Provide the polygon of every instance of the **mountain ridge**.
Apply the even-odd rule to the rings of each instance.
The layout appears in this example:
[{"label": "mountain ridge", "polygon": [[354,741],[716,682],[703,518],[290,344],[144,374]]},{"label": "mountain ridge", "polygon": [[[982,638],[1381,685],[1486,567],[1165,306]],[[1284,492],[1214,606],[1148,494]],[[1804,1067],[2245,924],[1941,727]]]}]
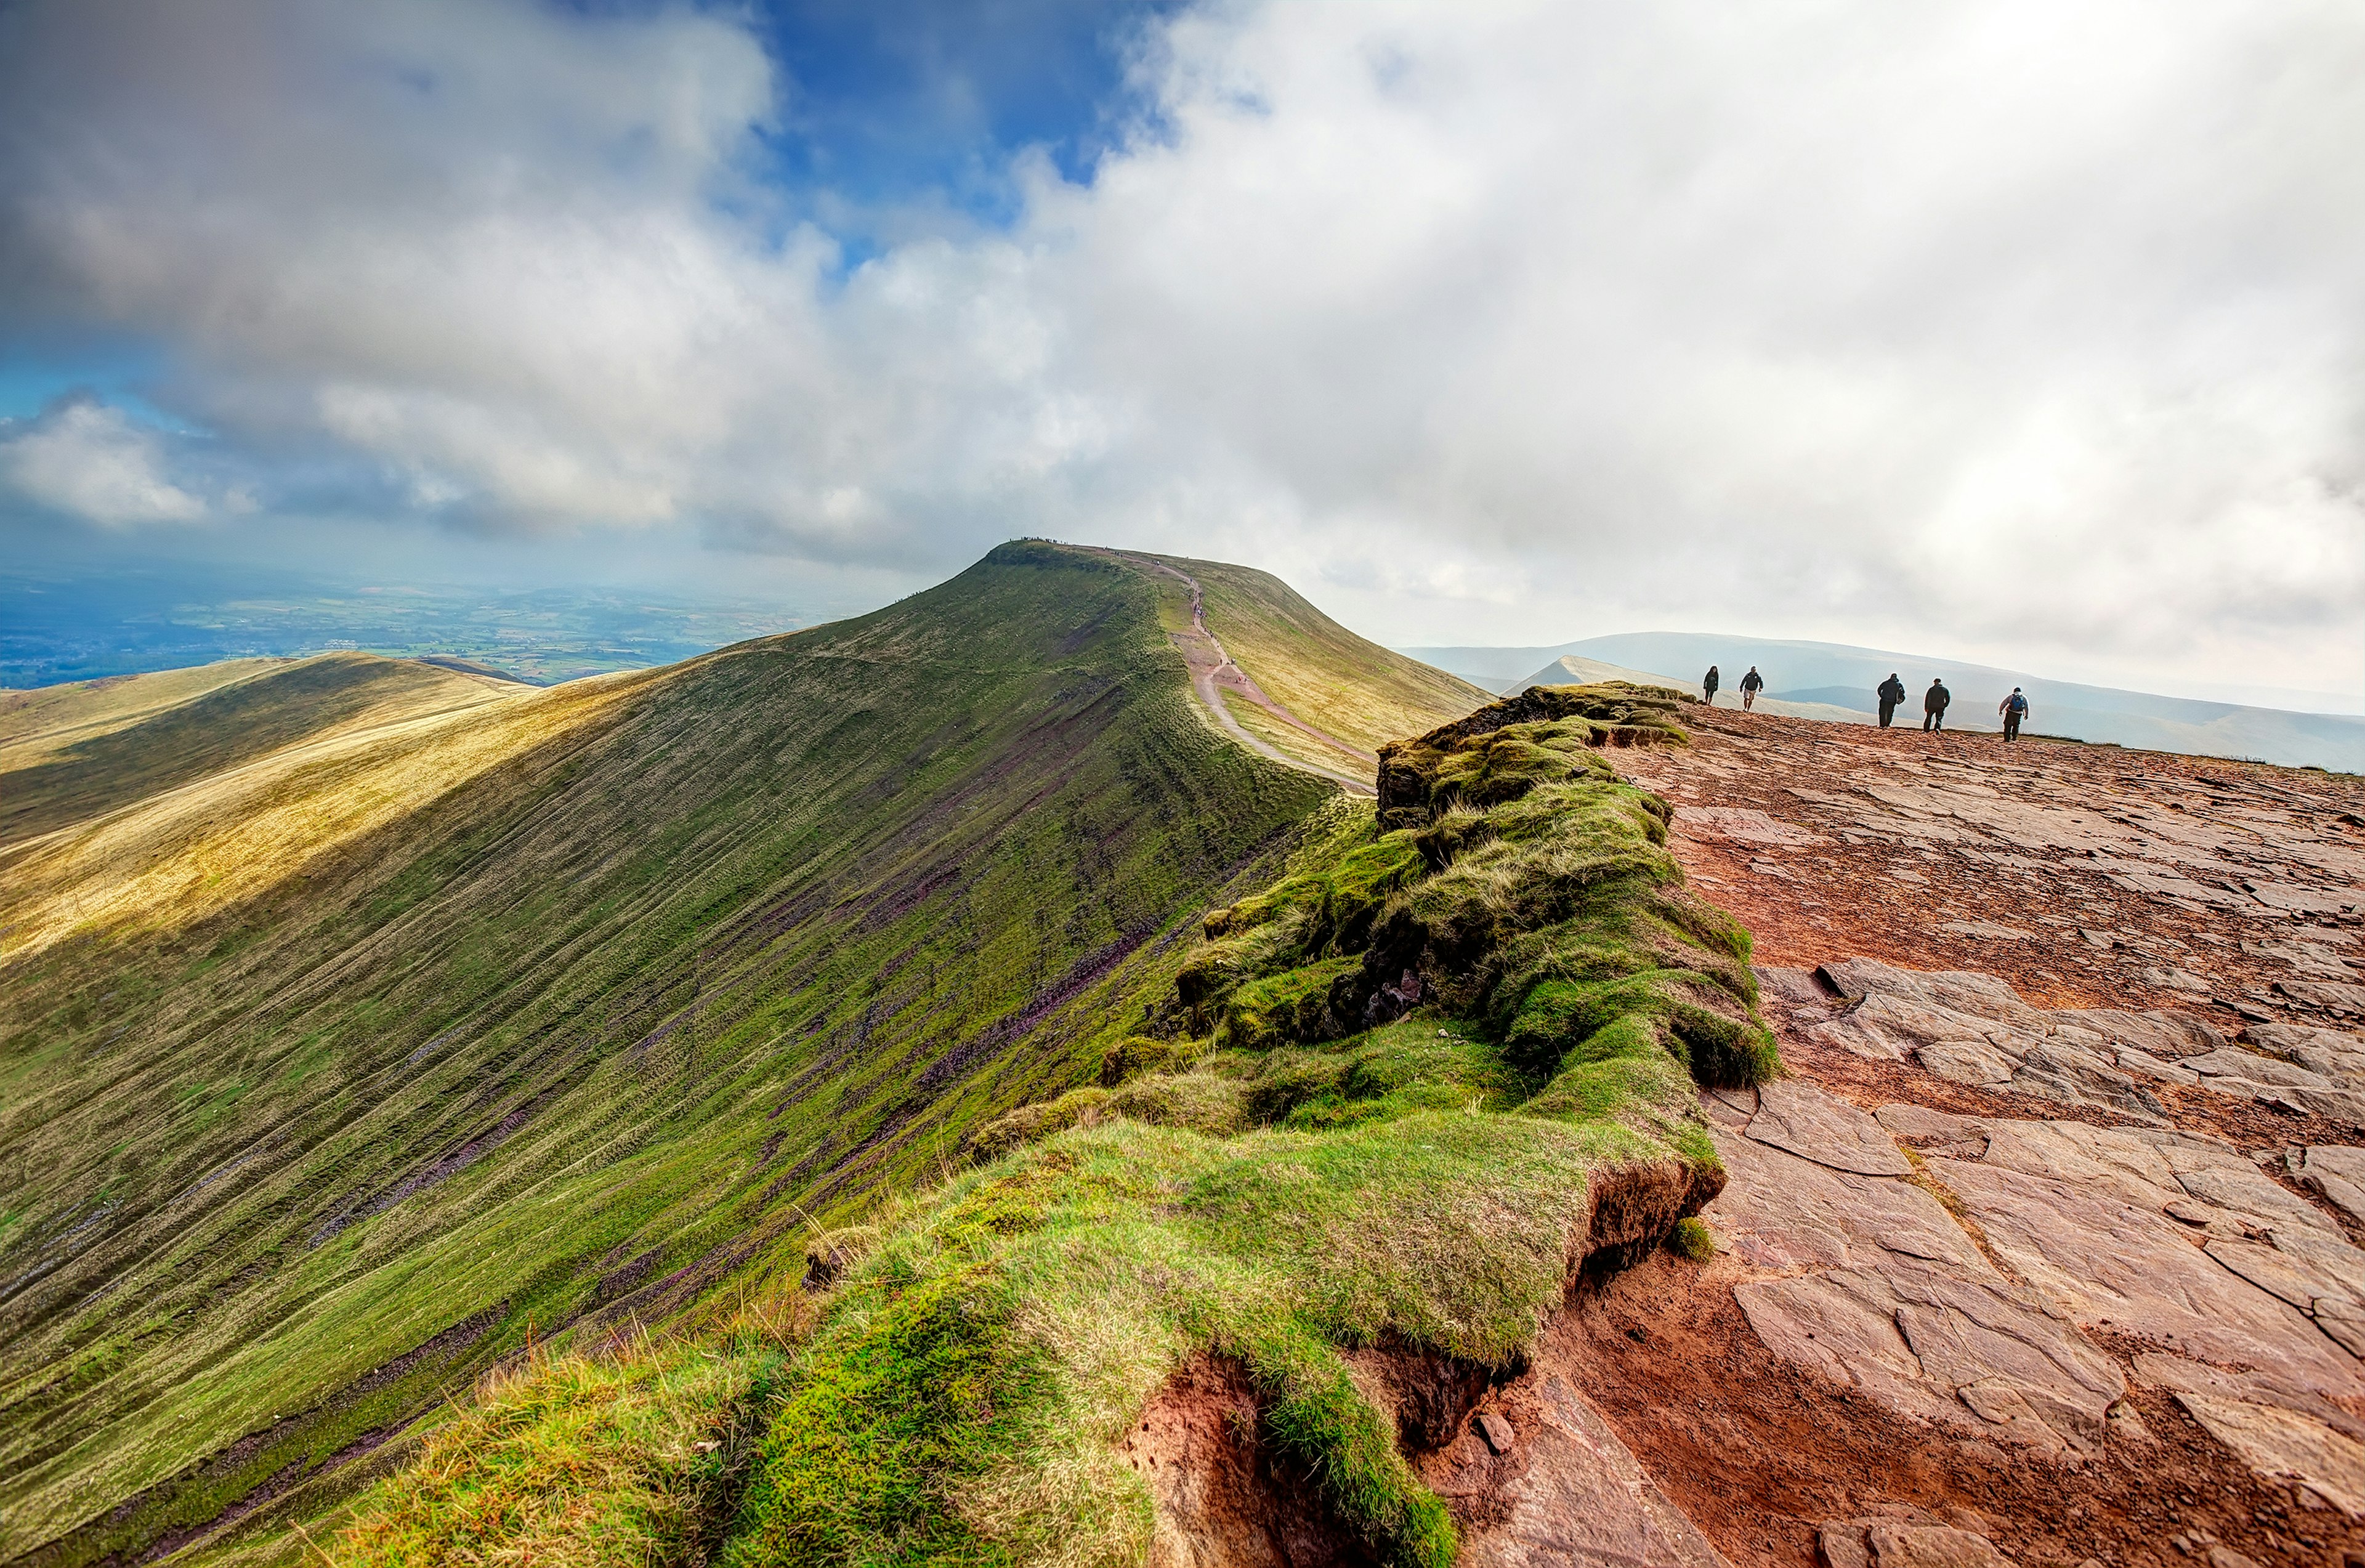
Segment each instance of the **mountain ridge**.
[{"label": "mountain ridge", "polygon": [[[1335,784],[1241,750],[1196,712],[1167,625],[1181,597],[1157,576],[1049,544],[1007,544],[948,583],[864,617],[729,647],[677,666],[538,689],[505,685],[479,706],[241,763],[211,797],[206,781],[56,826],[0,859],[6,1218],[0,1234],[1,1552],[62,1565],[142,1549],[407,1419],[421,1401],[564,1322],[745,1264],[726,1238],[765,1235],[755,1217],[836,1209],[909,1183],[981,1116],[1095,1070],[1102,1042],[1181,959],[1172,937],[1238,878],[1256,876]],[[163,878],[187,889],[183,902],[99,898]],[[91,1290],[142,1304],[129,1325]],[[353,829],[356,787],[377,814]]]}]

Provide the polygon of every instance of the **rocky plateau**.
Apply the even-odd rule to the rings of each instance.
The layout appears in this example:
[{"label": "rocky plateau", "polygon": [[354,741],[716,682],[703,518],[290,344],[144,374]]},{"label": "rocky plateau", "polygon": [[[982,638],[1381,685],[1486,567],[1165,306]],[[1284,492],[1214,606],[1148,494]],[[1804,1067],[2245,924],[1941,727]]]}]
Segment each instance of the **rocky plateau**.
[{"label": "rocky plateau", "polygon": [[2002,1563],[2365,1564],[2365,786],[2352,777],[2055,743],[1866,728],[1692,707],[1690,745],[1621,752],[1620,770],[1675,803],[1674,846],[1692,881],[1754,932],[1763,1014],[1777,1029],[1790,1077],[1702,1098],[1730,1182],[1706,1211],[1712,1257],[1659,1256],[1581,1283],[1526,1371],[1477,1394],[1422,1469],[1464,1525],[1463,1561],[1603,1564],[1815,1562],[1840,1568]]}]

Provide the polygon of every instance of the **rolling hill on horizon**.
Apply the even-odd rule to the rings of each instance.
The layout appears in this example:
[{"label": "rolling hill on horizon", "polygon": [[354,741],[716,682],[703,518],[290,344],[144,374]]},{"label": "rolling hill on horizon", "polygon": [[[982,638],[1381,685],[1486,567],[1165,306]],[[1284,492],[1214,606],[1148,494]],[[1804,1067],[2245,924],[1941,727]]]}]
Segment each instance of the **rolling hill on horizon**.
[{"label": "rolling hill on horizon", "polygon": [[1811,715],[1837,719],[1849,712],[1870,716],[1877,711],[1876,687],[1892,670],[1902,675],[1910,693],[1904,711],[1919,723],[1921,694],[1932,677],[1943,677],[1955,695],[1947,722],[1955,728],[1999,730],[1996,704],[2017,684],[2032,700],[2031,732],[2132,747],[2323,767],[2344,772],[2365,772],[2365,716],[2310,712],[2167,696],[2076,683],[1961,661],[1841,644],[1689,633],[1614,633],[1549,647],[1414,647],[1398,650],[1496,691],[1521,688],[1565,655],[1646,673],[1696,694],[1699,675],[1711,664],[1719,665],[1727,693],[1753,663],[1765,675],[1769,698],[1833,711]]},{"label": "rolling hill on horizon", "polygon": [[[949,582],[864,617],[733,646],[677,666],[536,688],[369,655],[252,662],[15,694],[0,707],[0,1558],[55,1567],[231,1544],[357,1484],[368,1455],[490,1364],[555,1331],[657,1317],[946,1166],[984,1120],[1082,1081],[1170,989],[1202,912],[1264,881],[1341,786],[1309,764],[1456,718],[1485,695],[1354,637],[1263,573],[1030,543],[1004,545]],[[1193,698],[1192,594],[1261,705],[1216,698],[1272,739],[1243,747]]]}]

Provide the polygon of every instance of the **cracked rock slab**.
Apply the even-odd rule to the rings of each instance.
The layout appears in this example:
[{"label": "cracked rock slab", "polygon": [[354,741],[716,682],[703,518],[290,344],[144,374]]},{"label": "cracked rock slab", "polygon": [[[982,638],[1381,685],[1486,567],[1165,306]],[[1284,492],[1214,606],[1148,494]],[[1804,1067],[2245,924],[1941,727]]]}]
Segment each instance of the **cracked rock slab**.
[{"label": "cracked rock slab", "polygon": [[1891,1137],[1871,1115],[1804,1081],[1780,1080],[1759,1086],[1757,1110],[1747,1125],[1747,1137],[1834,1169],[1868,1176],[1903,1176],[1912,1169]]},{"label": "cracked rock slab", "polygon": [[1997,1166],[1992,1153],[1984,1163],[1932,1158],[1930,1170],[1962,1201],[1993,1249],[2020,1276],[2073,1320],[2148,1339],[2193,1360],[2235,1367],[2272,1366],[2308,1391],[2333,1398],[2365,1398],[2365,1379],[2354,1360],[2298,1308],[2252,1283],[2207,1252],[2158,1208],[2133,1204],[2108,1186],[2033,1175]]},{"label": "cracked rock slab", "polygon": [[1716,1138],[1730,1181],[1707,1214],[1744,1264],[1785,1276],[1745,1281],[1735,1287],[1735,1299],[1754,1333],[1775,1354],[1861,1390],[1899,1413],[2051,1450],[2089,1447],[2102,1438],[2104,1414],[2125,1386],[2117,1368],[2042,1298],[2001,1276],[1933,1194],[1901,1179],[1840,1170],[1732,1132],[1728,1121]]},{"label": "cracked rock slab", "polygon": [[1972,1275],[1989,1269],[1970,1238],[1927,1191],[1900,1180],[1859,1175],[1809,1161],[1786,1151],[1720,1130],[1714,1139],[1728,1173],[1727,1188],[1707,1209],[1707,1216],[1741,1260],[1754,1268],[1776,1271],[1876,1266],[1891,1254],[1941,1263]]},{"label": "cracked rock slab", "polygon": [[2352,1223],[2365,1226],[2365,1148],[2344,1146],[2315,1146],[2291,1151],[2287,1163],[2292,1176],[2331,1204]]},{"label": "cracked rock slab", "polygon": [[2292,1024],[2253,1023],[2244,1031],[2247,1037],[2265,1050],[2296,1063],[2349,1090],[2365,1088],[2365,1037],[2343,1031]]},{"label": "cracked rock slab", "polygon": [[2280,1406],[2180,1391],[2175,1395],[2195,1420],[2259,1474],[2295,1484],[2352,1519],[2365,1518],[2365,1446],[2313,1417]]}]

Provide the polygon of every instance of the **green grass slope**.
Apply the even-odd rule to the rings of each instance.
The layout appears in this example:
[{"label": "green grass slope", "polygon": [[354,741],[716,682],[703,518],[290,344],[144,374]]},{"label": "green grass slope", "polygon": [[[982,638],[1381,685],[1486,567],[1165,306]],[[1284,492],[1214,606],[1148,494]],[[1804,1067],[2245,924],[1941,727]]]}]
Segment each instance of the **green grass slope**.
[{"label": "green grass slope", "polygon": [[[856,621],[744,644],[666,670],[526,691],[327,745],[298,742],[211,781],[46,837],[1,868],[0,981],[0,1555],[58,1567],[164,1551],[326,1496],[335,1462],[372,1450],[536,1333],[665,1315],[807,1228],[942,1174],[980,1125],[1089,1078],[1181,967],[1200,911],[1263,879],[1333,787],[1245,753],[1200,719],[1161,623],[1174,584],[1080,551],[1012,544],[942,587]],[[70,819],[93,798],[60,789]]]},{"label": "green grass slope", "polygon": [[1118,1042],[1098,1084],[1003,1115],[970,1140],[985,1163],[912,1199],[846,1249],[860,1260],[782,1336],[689,1332],[607,1357],[573,1355],[473,1406],[419,1465],[364,1499],[331,1555],[354,1568],[494,1561],[779,1565],[1133,1562],[1196,1560],[1188,1541],[1157,1549],[1157,1505],[1118,1446],[1170,1377],[1201,1358],[1227,1358],[1251,1380],[1267,1450],[1310,1479],[1349,1560],[1445,1567],[1457,1552],[1454,1521],[1407,1463],[1400,1419],[1346,1357],[1373,1348],[1496,1373],[1531,1348],[1577,1268],[1615,1264],[1663,1240],[1722,1186],[1695,1086],[1755,1083],[1779,1067],[1755,1013],[1746,934],[1687,892],[1665,845],[1665,804],[1617,780],[1599,746],[1681,743],[1668,699],[1630,688],[1595,688],[1523,698],[1386,752],[1381,801],[1330,805],[1275,881],[1206,918],[1170,999],[1180,1038]]}]

